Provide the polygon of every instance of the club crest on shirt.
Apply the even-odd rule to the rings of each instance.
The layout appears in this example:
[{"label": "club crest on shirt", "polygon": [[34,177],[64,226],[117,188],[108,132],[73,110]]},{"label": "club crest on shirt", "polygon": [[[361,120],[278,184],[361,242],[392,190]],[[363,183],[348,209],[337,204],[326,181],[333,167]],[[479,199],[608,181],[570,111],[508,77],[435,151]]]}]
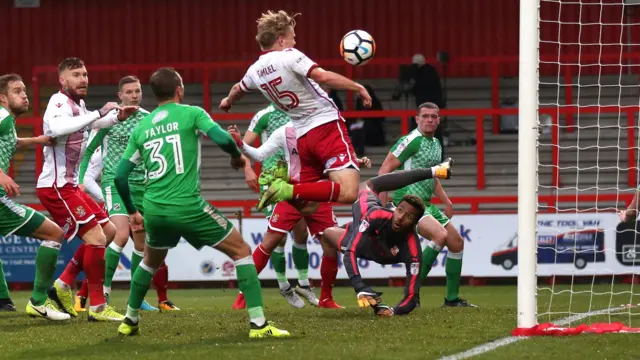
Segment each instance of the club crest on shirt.
[{"label": "club crest on shirt", "polygon": [[410,268],[411,274],[414,275],[418,275],[420,270],[420,264],[418,263],[411,263]]},{"label": "club crest on shirt", "polygon": [[78,216],[80,217],[84,217],[86,214],[86,212],[83,206],[78,206],[75,211]]},{"label": "club crest on shirt", "polygon": [[360,233],[361,233],[365,232],[368,228],[369,227],[369,223],[365,220],[363,220],[358,229]]},{"label": "club crest on shirt", "polygon": [[397,246],[394,246],[394,247],[390,249],[391,254],[394,256],[396,256],[399,252],[399,250]]}]

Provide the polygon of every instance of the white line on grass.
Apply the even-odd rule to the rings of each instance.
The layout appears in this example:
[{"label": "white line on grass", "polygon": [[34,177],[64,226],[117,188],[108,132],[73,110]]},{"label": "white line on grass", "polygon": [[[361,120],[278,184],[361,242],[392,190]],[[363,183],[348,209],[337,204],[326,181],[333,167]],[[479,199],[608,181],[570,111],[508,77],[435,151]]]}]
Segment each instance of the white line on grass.
[{"label": "white line on grass", "polygon": [[[503,346],[511,344],[523,340],[529,339],[529,337],[521,337],[509,336],[477,346],[466,351],[453,355],[440,358],[439,360],[456,360],[465,359],[491,351]],[[628,309],[624,307],[615,307],[573,315],[559,320],[554,324],[560,326],[569,324],[587,317],[622,311]]]}]

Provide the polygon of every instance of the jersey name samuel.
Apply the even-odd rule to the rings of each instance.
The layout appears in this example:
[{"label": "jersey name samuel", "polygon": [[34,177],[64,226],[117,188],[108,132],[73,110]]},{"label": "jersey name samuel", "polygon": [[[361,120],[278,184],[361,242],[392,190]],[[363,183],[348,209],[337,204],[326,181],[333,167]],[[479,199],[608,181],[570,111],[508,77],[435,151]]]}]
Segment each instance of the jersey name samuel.
[{"label": "jersey name samuel", "polygon": [[145,136],[146,138],[153,137],[171,132],[180,130],[179,129],[179,123],[177,122],[173,122],[171,123],[159,125],[149,129],[145,130]]}]

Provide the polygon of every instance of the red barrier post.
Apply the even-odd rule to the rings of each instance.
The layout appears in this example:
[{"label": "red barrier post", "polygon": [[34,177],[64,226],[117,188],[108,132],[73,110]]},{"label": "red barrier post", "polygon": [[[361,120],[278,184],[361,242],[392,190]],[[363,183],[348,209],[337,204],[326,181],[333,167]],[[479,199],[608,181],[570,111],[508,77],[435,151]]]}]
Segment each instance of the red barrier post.
[{"label": "red barrier post", "polygon": [[481,190],[485,188],[485,182],[484,145],[484,115],[476,115],[476,149],[477,183],[477,189]]},{"label": "red barrier post", "polygon": [[203,87],[203,106],[207,113],[211,114],[212,110],[211,90],[210,85],[210,73],[208,68],[204,68],[203,71],[202,85]]},{"label": "red barrier post", "polygon": [[628,186],[631,188],[635,188],[637,185],[636,151],[637,151],[636,144],[636,136],[635,131],[637,127],[635,124],[635,110],[629,110],[627,113],[627,137],[628,159]]},{"label": "red barrier post", "polygon": [[38,77],[39,73],[35,70],[33,71],[32,80],[32,85],[31,83],[32,89],[32,99],[33,108],[32,106],[33,112],[33,116],[37,117],[40,116],[40,91]]},{"label": "red barrier post", "polygon": [[[492,109],[499,109],[499,71],[498,62],[494,61],[491,65],[492,91],[491,89],[492,99]],[[496,114],[492,115],[493,130],[493,134],[498,134],[500,129],[499,126],[499,122],[500,116]]]},{"label": "red barrier post", "polygon": [[552,186],[558,187],[560,183],[559,154],[559,120],[557,114],[552,114],[552,150]]},{"label": "red barrier post", "polygon": [[401,127],[401,135],[403,135],[403,136],[409,133],[409,125],[410,117],[406,115],[404,115],[400,117]]},{"label": "red barrier post", "polygon": [[[573,79],[572,70],[570,66],[565,66],[564,69],[565,101],[565,106],[573,105],[573,96],[572,85]],[[574,132],[574,121],[572,113],[567,113],[565,119],[566,131],[570,133]],[[557,105],[560,106],[560,104]]]}]

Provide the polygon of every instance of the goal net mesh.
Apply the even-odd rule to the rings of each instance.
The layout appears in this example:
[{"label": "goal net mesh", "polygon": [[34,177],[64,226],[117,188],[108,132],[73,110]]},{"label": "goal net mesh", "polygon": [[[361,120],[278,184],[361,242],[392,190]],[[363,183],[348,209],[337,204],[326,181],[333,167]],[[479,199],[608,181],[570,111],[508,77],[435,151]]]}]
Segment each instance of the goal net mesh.
[{"label": "goal net mesh", "polygon": [[640,239],[635,220],[628,224],[622,224],[616,212],[627,207],[637,188],[638,154],[638,126],[640,51],[640,5],[631,4],[635,0],[583,0],[579,1],[541,0],[539,26],[539,111],[540,133],[538,143],[538,231],[537,235],[538,277],[537,300],[538,322],[572,323],[621,322],[628,326],[640,326],[639,310],[631,305],[640,303],[640,285],[633,285],[639,280],[640,260]]}]

